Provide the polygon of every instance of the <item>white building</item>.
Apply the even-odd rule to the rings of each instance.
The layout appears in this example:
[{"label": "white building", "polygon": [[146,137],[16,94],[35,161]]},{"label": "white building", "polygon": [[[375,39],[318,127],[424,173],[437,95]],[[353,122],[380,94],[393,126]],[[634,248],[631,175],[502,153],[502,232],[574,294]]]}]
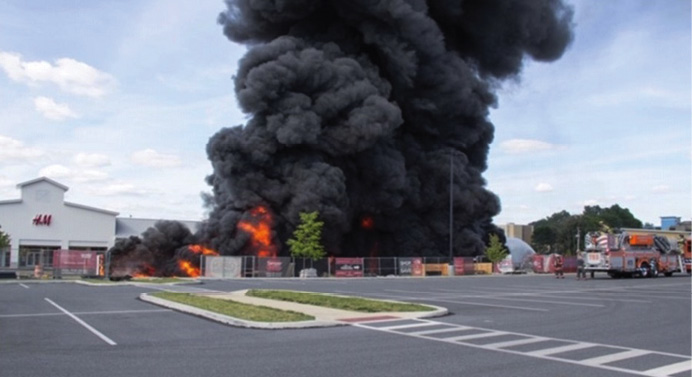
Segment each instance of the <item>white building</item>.
[{"label": "white building", "polygon": [[[0,250],[0,267],[21,268],[30,268],[38,264],[52,266],[52,250],[89,250],[103,253],[114,245],[116,239],[128,237],[132,235],[140,236],[142,232],[155,224],[157,220],[152,219],[118,218],[117,212],[64,201],[64,196],[68,187],[48,178],[42,177],[16,185],[21,191],[21,199],[0,200],[0,229],[11,237],[11,244],[9,250]],[[194,233],[200,222],[183,221]]]}]

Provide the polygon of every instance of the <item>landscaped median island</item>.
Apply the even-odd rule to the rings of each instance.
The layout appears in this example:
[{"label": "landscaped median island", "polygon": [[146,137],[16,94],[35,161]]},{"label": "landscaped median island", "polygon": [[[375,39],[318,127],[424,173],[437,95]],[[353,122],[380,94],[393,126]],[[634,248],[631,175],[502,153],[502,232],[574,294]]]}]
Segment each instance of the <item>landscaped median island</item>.
[{"label": "landscaped median island", "polygon": [[326,307],[336,309],[367,313],[386,312],[424,312],[436,310],[429,306],[417,304],[398,302],[384,301],[355,297],[316,293],[279,290],[260,290],[254,289],[248,291],[246,295],[256,297]]},{"label": "landscaped median island", "polygon": [[383,318],[440,316],[448,313],[445,308],[394,301],[385,301],[356,297],[317,293],[280,290],[255,290],[246,291],[205,293],[201,294],[170,292],[143,293],[139,299],[158,305],[235,326],[253,328],[276,329],[340,326],[356,320],[374,320]]},{"label": "landscaped median island", "polygon": [[241,303],[226,299],[222,299],[186,293],[163,292],[151,293],[152,296],[224,315],[244,320],[258,322],[294,322],[315,320],[315,318],[301,313],[276,309],[267,307]]}]

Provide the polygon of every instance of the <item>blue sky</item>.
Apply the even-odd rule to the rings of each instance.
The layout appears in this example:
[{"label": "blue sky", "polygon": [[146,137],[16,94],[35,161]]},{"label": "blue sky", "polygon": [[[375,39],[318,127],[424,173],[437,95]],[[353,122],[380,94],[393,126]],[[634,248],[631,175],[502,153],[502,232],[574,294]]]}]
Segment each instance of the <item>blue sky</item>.
[{"label": "blue sky", "polygon": [[[70,187],[65,200],[120,212],[122,216],[199,220],[205,216],[199,192],[210,191],[203,178],[212,171],[205,152],[207,140],[220,128],[245,123],[246,119],[236,106],[231,79],[245,48],[226,40],[215,18],[224,8],[223,1],[132,0],[88,2],[73,0],[6,0],[0,3],[0,200],[20,197],[15,184],[46,175]],[[678,216],[688,220],[692,215],[691,90],[691,8],[688,0],[567,0],[575,9],[575,40],[560,61],[548,64],[527,61],[521,79],[504,83],[498,92],[499,106],[489,115],[497,128],[485,176],[489,189],[501,197],[502,211],[495,219],[496,224],[533,222],[563,210],[580,214],[585,205],[628,207],[638,219],[658,225],[660,216]]]}]

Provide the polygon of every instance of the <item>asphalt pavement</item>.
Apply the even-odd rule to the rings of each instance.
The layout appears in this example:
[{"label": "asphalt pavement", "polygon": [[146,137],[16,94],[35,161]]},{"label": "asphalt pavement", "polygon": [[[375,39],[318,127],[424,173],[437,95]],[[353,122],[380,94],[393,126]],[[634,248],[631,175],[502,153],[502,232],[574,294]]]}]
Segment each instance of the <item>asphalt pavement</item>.
[{"label": "asphalt pavement", "polygon": [[[268,374],[312,376],[419,376],[425,374],[440,376],[691,376],[691,281],[687,275],[669,278],[616,280],[605,278],[578,282],[573,275],[561,281],[543,275],[430,278],[300,279],[262,279],[206,280],[201,284],[185,286],[165,286],[149,284],[98,287],[70,284],[15,282],[0,284],[0,373],[10,376],[138,376],[229,375],[264,376]],[[373,321],[356,321],[340,327],[266,330],[231,326],[144,302],[138,298],[143,294],[164,290],[225,294],[253,288],[288,289],[408,301],[445,307],[450,314],[434,318],[389,318]]]}]

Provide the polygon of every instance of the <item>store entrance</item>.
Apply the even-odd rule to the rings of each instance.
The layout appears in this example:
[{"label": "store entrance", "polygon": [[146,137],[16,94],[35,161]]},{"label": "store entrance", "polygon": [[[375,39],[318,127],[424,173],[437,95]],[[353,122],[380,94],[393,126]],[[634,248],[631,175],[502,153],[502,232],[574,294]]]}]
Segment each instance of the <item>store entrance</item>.
[{"label": "store entrance", "polygon": [[43,247],[29,246],[20,246],[19,253],[19,268],[32,268],[36,266],[51,267],[53,263],[53,251],[61,248],[59,247],[49,247],[41,246]]}]

